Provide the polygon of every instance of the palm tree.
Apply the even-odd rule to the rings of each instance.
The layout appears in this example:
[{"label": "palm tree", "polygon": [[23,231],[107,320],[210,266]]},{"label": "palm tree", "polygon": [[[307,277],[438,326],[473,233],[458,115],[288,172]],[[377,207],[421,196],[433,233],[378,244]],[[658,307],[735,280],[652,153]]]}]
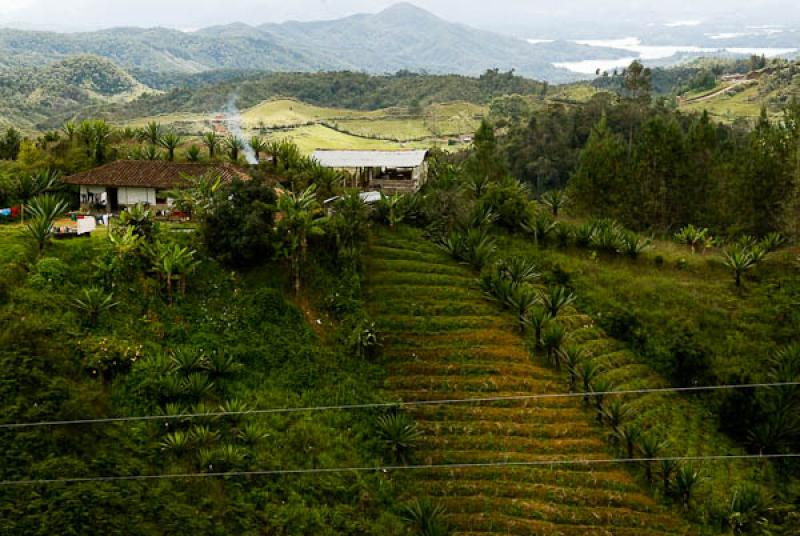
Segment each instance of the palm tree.
[{"label": "palm tree", "polygon": [[660,465],[660,469],[662,480],[663,492],[666,497],[670,494],[671,480],[672,475],[678,467],[677,461],[670,459],[662,459]]},{"label": "palm tree", "polygon": [[512,285],[515,287],[525,283],[531,283],[541,277],[541,273],[539,272],[535,262],[530,259],[523,257],[513,257],[499,261],[497,267],[498,272],[511,281]]},{"label": "palm tree", "polygon": [[74,307],[87,315],[89,325],[93,327],[97,325],[100,315],[116,307],[118,303],[113,301],[113,295],[105,292],[102,288],[96,287],[92,287],[84,290],[82,296],[74,299],[73,303]]},{"label": "palm tree", "polygon": [[602,424],[604,403],[605,401],[605,396],[613,390],[613,384],[601,377],[597,377],[591,384],[590,389],[594,400],[596,412],[597,420],[599,424]]},{"label": "palm tree", "polygon": [[385,444],[388,449],[390,458],[392,463],[408,463],[414,450],[417,446],[422,434],[416,425],[406,413],[398,412],[393,412],[388,414],[378,417],[376,424],[378,438]]},{"label": "palm tree", "polygon": [[238,162],[240,152],[244,150],[245,146],[244,142],[239,136],[232,135],[224,139],[224,144],[228,151],[228,156],[233,163]]},{"label": "palm tree", "polygon": [[92,122],[87,120],[84,120],[78,125],[76,133],[80,141],[86,149],[86,153],[88,157],[91,157],[93,152],[94,138],[94,126]]},{"label": "palm tree", "polygon": [[260,162],[260,155],[267,150],[267,142],[262,138],[258,136],[254,136],[250,139],[249,144],[250,148],[252,149],[255,155],[256,160]]},{"label": "palm tree", "polygon": [[209,151],[209,159],[213,160],[215,156],[217,150],[221,144],[221,140],[215,131],[206,132],[203,136],[203,143]]},{"label": "palm tree", "polygon": [[53,232],[53,225],[58,217],[65,212],[68,207],[67,203],[59,198],[49,194],[45,194],[34,198],[24,209],[32,216],[32,220],[26,225],[27,230],[37,243],[37,250],[40,254],[44,249],[52,236]]},{"label": "palm tree", "polygon": [[186,150],[186,157],[187,161],[192,162],[198,162],[200,159],[200,150],[197,145],[193,144]]},{"label": "palm tree", "polygon": [[534,243],[538,246],[540,242],[544,242],[555,226],[555,224],[549,215],[539,212],[537,212],[530,223],[524,223],[522,226],[523,230],[533,235],[534,237]]},{"label": "palm tree", "polygon": [[724,251],[723,264],[732,271],[734,275],[736,287],[740,287],[742,278],[745,273],[755,266],[756,260],[748,249],[740,247],[734,247]]},{"label": "palm tree", "polygon": [[602,415],[607,424],[611,427],[614,434],[618,434],[621,426],[623,422],[627,417],[630,410],[627,406],[625,406],[619,398],[615,398],[605,406],[602,412]]},{"label": "palm tree", "polygon": [[642,435],[642,429],[640,425],[634,422],[627,424],[618,430],[617,434],[621,442],[625,445],[627,457],[630,459],[634,458],[636,445]]},{"label": "palm tree", "polygon": [[568,199],[563,190],[551,190],[544,193],[541,197],[543,203],[551,208],[553,217],[557,218],[560,210],[566,203]]},{"label": "palm tree", "polygon": [[162,147],[166,149],[167,153],[167,161],[174,161],[175,151],[180,145],[182,140],[181,136],[173,132],[169,132],[160,137],[159,143]]},{"label": "palm tree", "polygon": [[156,242],[151,249],[154,271],[160,275],[165,284],[169,303],[173,303],[173,283],[177,281],[180,294],[185,294],[187,278],[197,267],[200,263],[194,257],[196,252],[187,246],[182,247],[178,244],[161,242]]},{"label": "palm tree", "polygon": [[301,285],[300,272],[300,267],[307,257],[308,241],[309,235],[319,235],[324,234],[325,217],[320,217],[321,208],[316,195],[316,185],[312,185],[300,193],[290,192],[285,192],[278,196],[276,206],[280,217],[277,222],[277,233],[283,240],[283,255],[289,259],[294,277],[295,292],[299,293]]},{"label": "palm tree", "polygon": [[541,292],[541,301],[545,308],[549,313],[552,318],[556,318],[563,308],[573,303],[577,298],[575,294],[565,287],[561,286],[552,286],[545,292]]}]

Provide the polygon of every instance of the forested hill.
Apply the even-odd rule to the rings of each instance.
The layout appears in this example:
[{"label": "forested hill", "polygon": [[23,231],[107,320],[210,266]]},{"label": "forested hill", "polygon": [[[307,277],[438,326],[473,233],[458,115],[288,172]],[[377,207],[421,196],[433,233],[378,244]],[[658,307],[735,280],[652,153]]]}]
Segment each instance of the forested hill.
[{"label": "forested hill", "polygon": [[[79,54],[93,54],[107,58],[126,68],[165,72],[194,73],[217,69],[252,69],[268,71],[354,70],[380,74],[402,70],[478,75],[487,69],[516,70],[525,76],[552,81],[568,81],[575,77],[567,71],[553,67],[552,62],[583,59],[588,47],[567,43],[531,44],[526,41],[447,22],[413,6],[401,4],[374,15],[359,15],[333,21],[306,23],[291,23],[253,27],[241,24],[210,28],[190,33],[161,28],[119,28],[94,32],[65,34],[0,29],[0,68],[39,66]],[[621,51],[600,50],[613,58]]]},{"label": "forested hill", "polygon": [[107,109],[107,118],[121,119],[176,112],[210,112],[223,109],[232,95],[240,108],[250,107],[268,98],[287,97],[318,105],[363,110],[373,110],[395,106],[417,107],[428,104],[458,101],[485,104],[496,97],[512,94],[530,95],[539,93],[545,88],[544,84],[506,72],[491,70],[478,77],[469,77],[457,75],[427,75],[399,72],[393,75],[371,76],[363,73],[341,72],[260,74],[226,81],[201,87],[184,86],[162,94],[145,95],[134,102]]}]

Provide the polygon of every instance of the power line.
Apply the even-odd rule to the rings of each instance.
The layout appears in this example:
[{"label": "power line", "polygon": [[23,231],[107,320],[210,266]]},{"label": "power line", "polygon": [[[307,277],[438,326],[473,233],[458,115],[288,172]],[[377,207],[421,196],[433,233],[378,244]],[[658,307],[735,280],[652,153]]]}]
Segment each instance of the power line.
[{"label": "power line", "polygon": [[359,472],[380,472],[447,469],[452,470],[497,467],[521,467],[618,464],[670,461],[678,462],[746,460],[755,459],[785,459],[800,458],[800,453],[788,454],[760,454],[656,457],[644,458],[560,459],[529,461],[513,461],[466,463],[410,465],[380,466],[364,466],[328,468],[288,469],[195,473],[163,474],[85,477],[72,477],[55,479],[5,480],[0,482],[0,487],[57,484],[123,481],[173,480],[182,479],[260,476],[278,476]]},{"label": "power line", "polygon": [[678,387],[563,393],[547,393],[494,397],[481,397],[453,399],[387,402],[357,404],[272,408],[248,410],[137,416],[66,420],[0,424],[0,430],[55,426],[142,421],[157,421],[181,419],[296,413],[328,411],[342,411],[364,409],[376,409],[421,406],[446,405],[548,399],[664,393],[683,393],[722,390],[800,386],[800,382],[774,382],[768,383],[735,384],[706,386]]}]

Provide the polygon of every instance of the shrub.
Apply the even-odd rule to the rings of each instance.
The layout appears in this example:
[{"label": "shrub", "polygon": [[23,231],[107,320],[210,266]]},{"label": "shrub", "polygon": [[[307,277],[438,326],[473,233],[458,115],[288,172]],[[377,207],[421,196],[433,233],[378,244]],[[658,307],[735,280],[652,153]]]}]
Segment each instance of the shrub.
[{"label": "shrub", "polygon": [[414,534],[420,536],[448,536],[451,532],[446,520],[446,510],[442,505],[434,503],[427,498],[422,500],[417,499],[402,509],[401,515],[405,521],[411,525]]},{"label": "shrub", "polygon": [[411,459],[414,451],[422,434],[411,418],[405,412],[395,411],[377,418],[376,431],[378,437],[386,447],[388,456],[392,463],[408,463]]},{"label": "shrub", "polygon": [[54,257],[47,257],[38,260],[31,271],[29,281],[32,287],[42,290],[57,288],[62,286],[67,281],[67,277],[70,271],[67,265],[61,259]]},{"label": "shrub", "polygon": [[619,237],[620,245],[620,252],[633,259],[637,258],[641,253],[649,248],[653,239],[640,237],[637,233],[630,231],[625,231],[620,233]]}]

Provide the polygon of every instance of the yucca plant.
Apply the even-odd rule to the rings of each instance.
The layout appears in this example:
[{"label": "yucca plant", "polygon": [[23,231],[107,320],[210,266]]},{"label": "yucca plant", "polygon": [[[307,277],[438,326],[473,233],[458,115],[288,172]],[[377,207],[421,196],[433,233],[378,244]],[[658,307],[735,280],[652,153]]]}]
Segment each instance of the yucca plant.
[{"label": "yucca plant", "polygon": [[412,528],[413,534],[420,536],[448,536],[451,532],[446,519],[446,509],[440,504],[432,502],[427,498],[423,499],[416,499],[411,503],[404,506],[401,512],[401,516]]},{"label": "yucca plant", "polygon": [[215,378],[227,377],[232,376],[238,373],[244,368],[234,357],[222,352],[213,352],[208,358],[206,365],[206,368],[211,376]]},{"label": "yucca plant", "polygon": [[409,462],[422,434],[411,418],[405,413],[398,411],[378,417],[376,423],[376,432],[378,437],[385,445],[392,463],[401,463],[405,464]]},{"label": "yucca plant", "polygon": [[585,356],[583,350],[576,344],[573,343],[568,345],[563,351],[561,355],[562,362],[567,370],[569,377],[569,392],[576,392],[578,378],[580,374],[580,368]]},{"label": "yucca plant", "polygon": [[241,424],[247,420],[248,414],[251,408],[245,401],[238,399],[229,399],[219,406],[219,412],[228,413],[224,418],[234,428],[239,428]]},{"label": "yucca plant", "polygon": [[171,162],[174,161],[175,153],[176,149],[180,146],[182,140],[181,136],[174,132],[170,131],[162,136],[159,141],[159,144],[167,151],[167,155],[166,160]]},{"label": "yucca plant", "polygon": [[611,427],[613,432],[616,433],[619,431],[622,424],[628,417],[630,410],[619,398],[615,398],[605,405],[602,411],[602,416],[606,423]]},{"label": "yucca plant", "polygon": [[575,238],[575,243],[580,247],[589,247],[592,242],[592,238],[595,231],[595,226],[591,223],[584,223],[575,228],[574,234]]},{"label": "yucca plant", "polygon": [[774,252],[782,247],[788,241],[785,237],[779,233],[775,232],[771,232],[764,237],[758,244],[759,248],[768,253]]},{"label": "yucca plant", "polygon": [[664,496],[669,496],[671,492],[672,476],[678,468],[678,462],[672,459],[663,459],[660,463],[660,471]]},{"label": "yucca plant", "polygon": [[558,218],[560,209],[568,202],[568,198],[564,191],[565,190],[550,190],[541,195],[541,201],[551,209],[553,217]]},{"label": "yucca plant", "polygon": [[562,358],[562,350],[566,335],[564,328],[556,322],[551,322],[547,327],[542,334],[542,339],[541,343],[549,361],[552,366],[560,370]]},{"label": "yucca plant", "polygon": [[603,414],[603,410],[607,394],[613,390],[613,384],[609,381],[601,377],[596,377],[592,382],[590,387],[596,411],[597,420],[599,424],[602,424]]},{"label": "yucca plant", "polygon": [[26,229],[37,245],[37,252],[41,253],[50,241],[53,235],[53,226],[58,217],[66,211],[68,207],[67,203],[55,196],[50,194],[45,194],[34,198],[25,208],[24,212],[26,212],[33,217],[26,225]]},{"label": "yucca plant", "polygon": [[199,350],[195,348],[189,348],[177,347],[173,352],[172,358],[178,370],[187,375],[193,372],[204,371],[207,367],[208,361],[204,354]]},{"label": "yucca plant", "polygon": [[652,484],[653,480],[653,463],[652,459],[657,458],[666,447],[668,443],[653,432],[643,434],[639,443],[639,450],[644,461],[645,476],[648,484]]},{"label": "yucca plant", "polygon": [[253,152],[257,161],[261,161],[261,154],[267,151],[268,145],[266,141],[262,138],[258,136],[254,136],[249,140],[249,145]]},{"label": "yucca plant", "polygon": [[732,247],[724,252],[723,261],[724,265],[733,273],[736,287],[740,287],[743,275],[748,271],[754,267],[757,262],[753,256],[752,252],[748,249],[740,247]]},{"label": "yucca plant", "polygon": [[528,311],[527,319],[528,323],[534,330],[534,347],[539,348],[542,344],[542,333],[552,319],[552,317],[547,309],[541,306],[534,307]]},{"label": "yucca plant", "polygon": [[509,280],[514,286],[518,286],[524,283],[531,283],[540,278],[541,274],[538,270],[536,263],[533,260],[523,257],[516,256],[499,261],[496,268],[498,273]]},{"label": "yucca plant", "polygon": [[192,445],[192,438],[188,432],[180,430],[176,430],[176,431],[169,433],[161,440],[160,445],[161,450],[167,452],[176,457],[180,457],[191,449]]},{"label": "yucca plant", "polygon": [[204,146],[205,145],[209,153],[209,159],[213,160],[219,147],[221,143],[221,139],[217,133],[213,131],[204,133],[202,140]]},{"label": "yucca plant", "polygon": [[217,443],[219,439],[219,434],[207,426],[203,425],[196,425],[191,428],[191,437],[192,443],[198,447],[209,447]]},{"label": "yucca plant", "polygon": [[245,149],[245,143],[239,136],[232,135],[225,138],[223,142],[224,146],[228,151],[228,155],[231,161],[234,163],[238,162],[240,153]]},{"label": "yucca plant", "polygon": [[474,270],[480,270],[492,260],[496,250],[495,240],[489,235],[487,230],[482,228],[470,228],[464,236],[464,247],[462,260],[468,263]]},{"label": "yucca plant", "polygon": [[515,286],[513,282],[495,269],[481,277],[481,288],[488,299],[497,302],[502,308],[508,308]]},{"label": "yucca plant", "polygon": [[524,333],[526,327],[529,322],[528,315],[532,308],[538,304],[540,300],[538,293],[534,288],[526,284],[514,287],[508,299],[508,306],[515,314],[517,318],[520,333]]},{"label": "yucca plant", "polygon": [[195,372],[188,375],[183,382],[185,394],[192,399],[198,400],[207,396],[214,389],[214,383],[209,378],[207,374]]},{"label": "yucca plant", "polygon": [[624,231],[619,235],[620,248],[620,252],[634,259],[638,258],[638,256],[649,248],[652,242],[652,239],[639,236],[637,233],[630,231]]},{"label": "yucca plant", "polygon": [[213,458],[212,465],[216,464],[215,471],[232,471],[241,468],[244,464],[248,456],[247,451],[238,445],[228,444],[224,444],[213,449]]},{"label": "yucca plant", "polygon": [[553,233],[559,246],[563,248],[567,246],[572,238],[573,234],[572,227],[568,224],[564,222],[558,222],[553,229]]},{"label": "yucca plant", "polygon": [[696,253],[696,248],[699,243],[704,245],[709,237],[709,230],[705,228],[700,228],[690,224],[683,228],[674,235],[677,241],[690,246],[692,254]]},{"label": "yucca plant", "polygon": [[750,483],[746,483],[734,489],[728,510],[726,522],[734,535],[740,535],[757,533],[757,529],[768,525],[767,514],[771,508],[771,498],[764,493],[760,487]]},{"label": "yucca plant", "polygon": [[552,318],[556,318],[563,309],[573,303],[577,298],[577,296],[564,286],[552,286],[540,294],[541,302]]},{"label": "yucca plant", "polygon": [[588,405],[590,400],[590,395],[592,392],[592,385],[597,377],[601,372],[600,367],[591,361],[586,360],[580,365],[579,376],[581,380],[584,394],[583,400],[585,405]]},{"label": "yucca plant", "polygon": [[259,444],[266,440],[269,436],[269,429],[261,423],[251,422],[247,422],[238,432],[238,437],[245,445],[254,446]]},{"label": "yucca plant", "polygon": [[537,246],[546,242],[547,238],[556,226],[551,217],[543,212],[536,212],[532,218],[531,221],[522,225],[523,230],[533,236],[534,242]]},{"label": "yucca plant", "polygon": [[638,442],[642,434],[642,427],[637,423],[631,422],[617,429],[616,433],[621,445],[625,447],[627,457],[631,459],[635,457],[636,450],[635,449]]},{"label": "yucca plant", "polygon": [[200,149],[196,144],[192,144],[186,151],[186,157],[187,161],[192,162],[199,162],[201,157],[201,153]]},{"label": "yucca plant", "polygon": [[594,231],[591,237],[590,245],[594,250],[617,253],[622,248],[621,239],[624,230],[618,223],[612,220],[601,220],[596,222]]},{"label": "yucca plant", "polygon": [[113,301],[113,294],[107,293],[103,288],[96,287],[84,289],[81,296],[73,300],[73,306],[86,315],[87,322],[90,326],[95,327],[99,321],[100,315],[116,307],[119,303]]},{"label": "yucca plant", "polygon": [[701,479],[700,473],[690,464],[681,464],[676,472],[674,481],[675,491],[683,507],[687,512],[691,507],[691,501],[694,490]]},{"label": "yucca plant", "polygon": [[471,195],[476,200],[481,198],[486,192],[490,183],[489,177],[484,175],[474,174],[468,174],[463,183],[463,190]]}]

